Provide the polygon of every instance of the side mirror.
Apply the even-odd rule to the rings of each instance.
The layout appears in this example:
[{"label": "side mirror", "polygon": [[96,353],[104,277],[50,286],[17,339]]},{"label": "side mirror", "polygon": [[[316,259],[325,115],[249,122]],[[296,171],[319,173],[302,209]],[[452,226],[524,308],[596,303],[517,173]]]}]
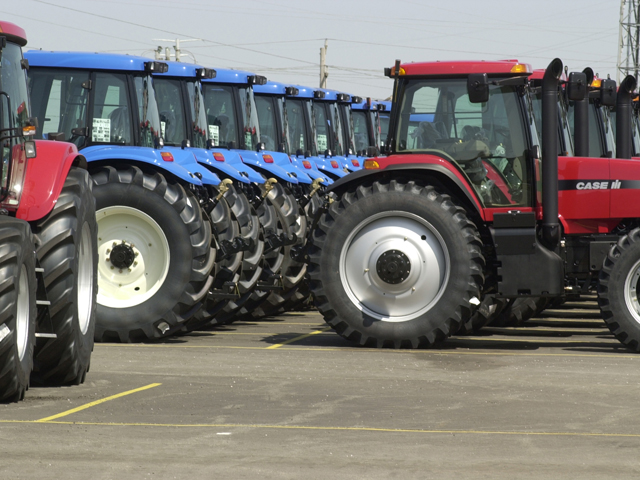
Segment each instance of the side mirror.
[{"label": "side mirror", "polygon": [[184,149],[189,148],[191,147],[190,142],[188,139],[183,139],[181,143],[181,148]]},{"label": "side mirror", "polygon": [[377,147],[373,146],[369,146],[366,150],[366,156],[369,157],[377,157],[378,155],[378,151]]},{"label": "side mirror", "polygon": [[298,157],[304,156],[303,150],[301,149],[297,149],[295,155]]},{"label": "side mirror", "polygon": [[286,151],[286,146],[284,142],[281,142],[279,145],[278,152],[285,153]]},{"label": "side mirror", "polygon": [[52,133],[47,133],[47,140],[54,141],[64,141],[65,139],[65,133],[63,132],[50,132]]},{"label": "side mirror", "polygon": [[604,106],[612,107],[616,105],[616,101],[617,87],[615,80],[609,79],[603,79],[602,82],[600,92],[600,104]]},{"label": "side mirror", "polygon": [[572,72],[569,76],[569,80],[567,86],[567,95],[570,101],[582,101],[586,97],[587,93],[587,75],[583,72]]},{"label": "side mirror", "polygon": [[208,149],[213,149],[215,147],[215,143],[213,139],[209,138],[208,140],[207,138],[206,147]]},{"label": "side mirror", "polygon": [[311,151],[309,150],[305,150],[304,155],[305,158],[311,157]]},{"label": "side mirror", "polygon": [[264,142],[258,142],[256,146],[256,150],[259,152],[266,149],[266,146]]},{"label": "side mirror", "polygon": [[488,78],[486,73],[482,73],[480,74],[471,74],[468,76],[467,87],[470,103],[486,103],[489,99],[489,87]]}]

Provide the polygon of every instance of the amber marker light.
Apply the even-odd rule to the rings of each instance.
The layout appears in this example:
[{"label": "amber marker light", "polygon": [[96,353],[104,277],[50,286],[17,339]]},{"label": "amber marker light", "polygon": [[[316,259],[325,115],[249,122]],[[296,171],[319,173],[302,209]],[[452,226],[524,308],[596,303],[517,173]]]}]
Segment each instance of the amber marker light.
[{"label": "amber marker light", "polygon": [[161,156],[164,161],[169,162],[173,162],[174,160],[174,159],[173,155],[169,152],[161,152]]},{"label": "amber marker light", "polygon": [[213,155],[214,159],[219,162],[224,162],[225,160],[225,158],[223,154],[219,152],[214,152]]},{"label": "amber marker light", "polygon": [[365,160],[364,164],[364,168],[367,169],[378,169],[381,167],[380,166],[377,161],[373,160]]}]

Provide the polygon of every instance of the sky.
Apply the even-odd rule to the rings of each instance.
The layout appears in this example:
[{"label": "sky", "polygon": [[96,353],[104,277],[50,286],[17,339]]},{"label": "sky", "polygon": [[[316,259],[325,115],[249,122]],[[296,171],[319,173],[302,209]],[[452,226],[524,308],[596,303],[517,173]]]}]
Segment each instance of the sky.
[{"label": "sky", "polygon": [[620,0],[539,0],[528,2],[517,0],[324,0],[320,1],[262,0],[1,0],[0,19],[18,24],[27,31],[28,49],[110,52],[153,57],[156,47],[173,47],[176,38],[181,39],[182,59],[213,68],[236,68],[264,75],[270,80],[313,87],[319,86],[320,48],[328,41],[326,61],[329,68],[327,87],[355,95],[383,99],[391,95],[392,81],[382,75],[384,68],[393,66],[395,61],[476,60],[516,59],[542,69],[557,56],[574,72],[589,66],[602,77],[616,78],[619,37]]}]

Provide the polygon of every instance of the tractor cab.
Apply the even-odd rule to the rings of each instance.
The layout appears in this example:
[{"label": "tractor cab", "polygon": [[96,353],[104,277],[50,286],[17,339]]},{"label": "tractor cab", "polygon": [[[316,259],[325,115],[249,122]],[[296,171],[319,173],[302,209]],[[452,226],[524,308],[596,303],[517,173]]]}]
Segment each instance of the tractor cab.
[{"label": "tractor cab", "polygon": [[304,132],[307,128],[304,116],[293,113],[290,118],[286,113],[288,98],[294,98],[298,96],[299,88],[276,82],[269,81],[264,85],[254,85],[254,92],[255,100],[260,125],[261,139],[267,150],[279,150],[289,155],[290,160],[298,169],[302,170],[313,179],[322,179],[321,183],[325,186],[333,182],[329,177],[318,169],[316,161],[318,157],[312,157],[309,151],[307,156],[299,144],[304,145]]},{"label": "tractor cab", "polygon": [[[514,61],[507,61],[474,63],[470,62],[439,62],[406,64],[389,74],[397,78],[396,95],[399,100],[394,106],[388,140],[389,153],[393,155],[389,160],[367,161],[366,168],[383,161],[391,163],[411,161],[407,156],[415,156],[417,162],[446,163],[473,188],[477,201],[487,208],[533,207],[535,203],[536,159],[536,154],[539,150],[536,125],[529,111],[526,84],[532,68]],[[486,98],[474,98],[471,72],[474,66],[482,66],[486,75]]]},{"label": "tractor cab", "polygon": [[382,105],[370,99],[372,98],[363,99],[356,96],[351,105],[351,114],[353,122],[353,132],[356,151],[360,152],[360,156],[364,155],[368,156],[369,147],[375,147],[377,153],[382,147],[379,108]]}]

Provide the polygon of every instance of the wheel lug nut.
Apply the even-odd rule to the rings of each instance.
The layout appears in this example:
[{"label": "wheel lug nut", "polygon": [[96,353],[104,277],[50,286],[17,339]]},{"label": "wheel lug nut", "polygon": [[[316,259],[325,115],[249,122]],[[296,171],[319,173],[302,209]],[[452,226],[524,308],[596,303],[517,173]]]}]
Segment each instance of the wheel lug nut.
[{"label": "wheel lug nut", "polygon": [[107,254],[111,253],[111,249],[107,249],[106,252]]},{"label": "wheel lug nut", "polygon": [[109,267],[112,269],[114,269],[114,266]]},{"label": "wheel lug nut", "polygon": [[117,242],[113,242],[112,244],[112,248],[113,247],[117,246]]},{"label": "wheel lug nut", "polygon": [[138,262],[134,262],[133,267],[134,265],[134,267],[138,265]]}]

